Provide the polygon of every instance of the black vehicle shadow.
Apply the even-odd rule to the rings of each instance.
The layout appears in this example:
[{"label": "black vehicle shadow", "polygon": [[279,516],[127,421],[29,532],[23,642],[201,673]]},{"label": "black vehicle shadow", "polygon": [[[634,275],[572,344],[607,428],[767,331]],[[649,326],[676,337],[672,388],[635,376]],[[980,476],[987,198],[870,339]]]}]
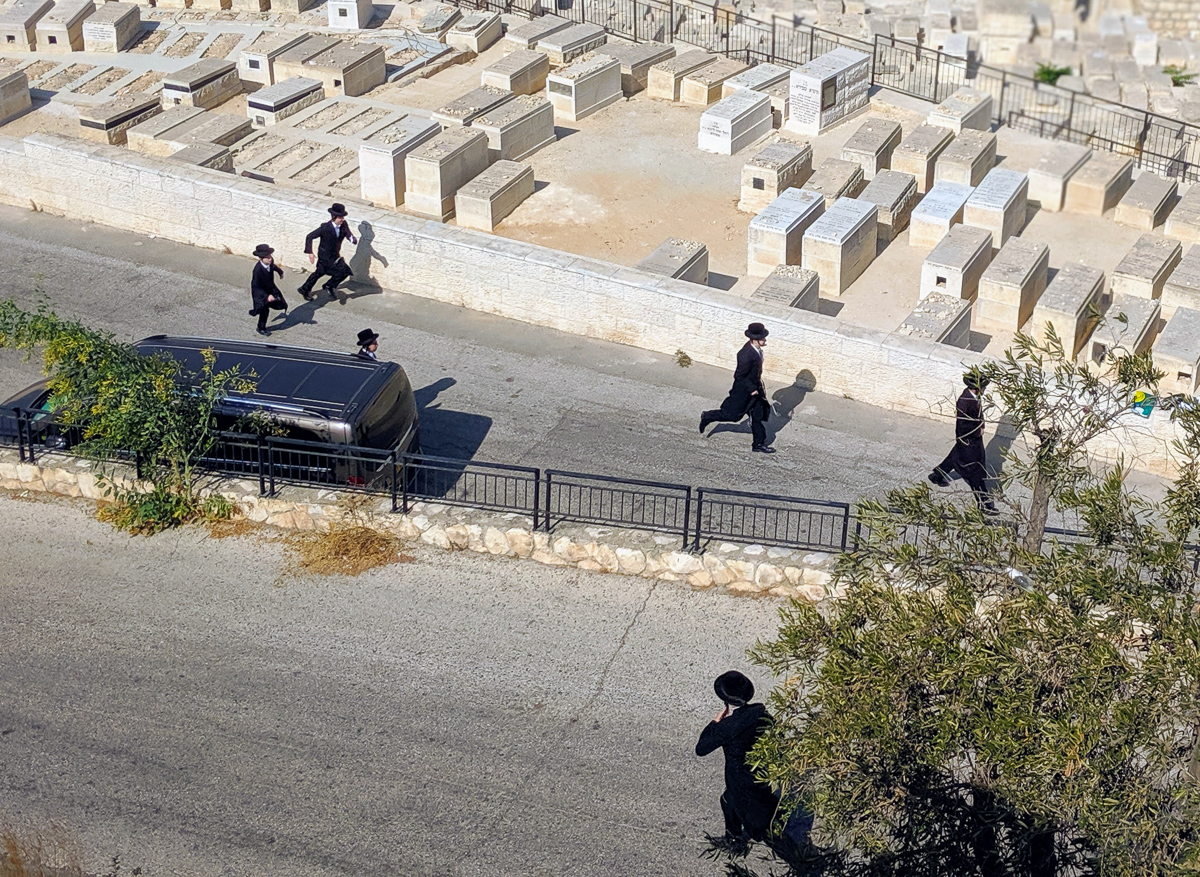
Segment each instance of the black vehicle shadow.
[{"label": "black vehicle shadow", "polygon": [[410,475],[410,492],[432,498],[453,496],[461,500],[494,488],[487,484],[492,479],[464,477],[465,472],[490,430],[493,420],[487,416],[449,409],[436,402],[437,397],[457,383],[453,378],[445,377],[414,391],[420,423],[421,451],[423,456],[443,459],[414,461]]}]

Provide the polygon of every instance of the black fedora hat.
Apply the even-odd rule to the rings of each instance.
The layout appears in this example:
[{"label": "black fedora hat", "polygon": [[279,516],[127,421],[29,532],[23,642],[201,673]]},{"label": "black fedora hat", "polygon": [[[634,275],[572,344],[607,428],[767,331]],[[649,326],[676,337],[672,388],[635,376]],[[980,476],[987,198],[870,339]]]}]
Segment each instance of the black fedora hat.
[{"label": "black fedora hat", "polygon": [[343,217],[347,216],[347,212],[345,206],[339,202],[335,202],[327,211],[334,217]]},{"label": "black fedora hat", "polygon": [[376,341],[379,337],[378,333],[374,333],[372,329],[368,328],[358,332],[357,338],[360,347],[365,347]]},{"label": "black fedora hat", "polygon": [[719,675],[714,682],[714,690],[719,699],[732,706],[746,706],[754,696],[754,686],[750,679],[738,671],[732,670]]},{"label": "black fedora hat", "polygon": [[745,332],[746,337],[755,340],[763,340],[767,338],[769,332],[762,323],[754,322],[749,325]]},{"label": "black fedora hat", "polygon": [[274,253],[274,249],[265,243],[257,245],[252,254],[257,258],[262,258],[270,256]]},{"label": "black fedora hat", "polygon": [[969,388],[982,391],[989,385],[990,380],[980,373],[978,369],[974,368],[964,373],[963,378],[963,384]]}]

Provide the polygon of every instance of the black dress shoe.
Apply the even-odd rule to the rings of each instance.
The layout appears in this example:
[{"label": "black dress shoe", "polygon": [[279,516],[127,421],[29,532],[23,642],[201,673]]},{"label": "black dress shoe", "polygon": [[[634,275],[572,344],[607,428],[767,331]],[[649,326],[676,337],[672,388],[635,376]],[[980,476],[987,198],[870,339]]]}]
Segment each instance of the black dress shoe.
[{"label": "black dress shoe", "polygon": [[312,301],[314,297],[312,293],[307,291],[302,287],[297,289],[297,292],[307,301]]},{"label": "black dress shoe", "polygon": [[706,417],[702,415],[700,419],[699,426],[699,432],[703,435],[705,431],[710,424],[710,421]]},{"label": "black dress shoe", "polygon": [[752,445],[752,451],[760,453],[772,454],[776,453],[776,449],[768,445],[762,444],[760,445]]},{"label": "black dress shoe", "polygon": [[323,287],[328,294],[331,299],[336,299],[337,297],[335,289],[327,287]]},{"label": "black dress shoe", "polygon": [[949,482],[943,474],[939,470],[935,470],[928,475],[929,481],[936,486],[941,487],[949,487]]},{"label": "black dress shoe", "polygon": [[257,309],[252,308],[248,311],[248,315],[251,316],[256,316],[257,314]]},{"label": "black dress shoe", "polygon": [[260,329],[256,329],[256,333],[263,336],[269,336],[270,334],[269,330],[258,328]]}]

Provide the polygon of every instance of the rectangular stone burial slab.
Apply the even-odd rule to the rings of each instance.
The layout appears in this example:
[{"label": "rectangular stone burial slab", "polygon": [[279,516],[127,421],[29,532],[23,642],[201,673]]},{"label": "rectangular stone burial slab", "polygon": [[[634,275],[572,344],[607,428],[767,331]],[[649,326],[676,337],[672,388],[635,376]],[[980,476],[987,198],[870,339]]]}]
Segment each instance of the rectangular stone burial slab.
[{"label": "rectangular stone burial slab", "polygon": [[95,3],[91,0],[57,0],[53,8],[38,21],[35,27],[35,33],[38,51],[67,53],[84,50],[83,27],[86,18],[95,12]]},{"label": "rectangular stone burial slab", "polygon": [[773,127],[777,129],[781,128],[789,117],[790,88],[790,80],[785,80],[779,83],[765,87],[763,91],[771,98],[773,119]]},{"label": "rectangular stone burial slab", "polygon": [[418,33],[442,40],[449,30],[461,17],[461,11],[453,6],[447,5],[436,5],[420,18],[417,27]]},{"label": "rectangular stone burial slab", "polygon": [[803,134],[815,135],[866,110],[869,105],[871,56],[845,47],[840,47],[813,60],[792,71],[790,77],[789,118],[786,124],[788,128]]},{"label": "rectangular stone burial slab", "polygon": [[[386,81],[386,57],[383,47],[367,43],[343,43],[339,42],[300,64],[299,73],[292,73],[290,66],[288,74],[320,78],[328,95],[341,94],[352,97],[362,95]],[[285,78],[281,65],[276,61],[276,78]]]},{"label": "rectangular stone burial slab", "polygon": [[480,54],[502,37],[503,29],[500,14],[493,12],[480,11],[465,15],[456,22],[446,34],[445,41],[447,45]]},{"label": "rectangular stone burial slab", "polygon": [[1110,352],[1141,354],[1150,348],[1156,334],[1160,318],[1161,304],[1156,300],[1113,293],[1110,304],[1101,321],[1092,334],[1088,346],[1087,358],[1089,363],[1098,367],[1103,365]]},{"label": "rectangular stone burial slab", "polygon": [[1163,285],[1160,299],[1163,307],[1164,316],[1169,318],[1176,308],[1187,308],[1200,311],[1200,246],[1193,245],[1181,259]]},{"label": "rectangular stone burial slab", "polygon": [[1014,237],[1003,246],[980,277],[974,311],[975,328],[983,330],[1016,332],[1030,319],[1036,303],[1047,285],[1049,250],[1047,245]]},{"label": "rectangular stone burial slab", "polygon": [[764,92],[772,86],[788,82],[790,75],[790,68],[768,63],[761,63],[728,78],[722,84],[722,97],[727,97],[740,89],[748,89]]},{"label": "rectangular stone burial slab", "polygon": [[157,95],[136,93],[119,97],[94,106],[82,106],[78,109],[82,134],[86,137],[113,145],[121,145],[127,141],[127,129],[163,111],[162,103]]},{"label": "rectangular stone burial slab", "polygon": [[1200,185],[1192,185],[1190,189],[1183,195],[1167,219],[1164,230],[1166,234],[1185,243],[1200,243]]},{"label": "rectangular stone burial slab", "polygon": [[867,268],[876,255],[877,231],[877,206],[851,198],[841,198],[830,207],[808,228],[803,237],[802,266],[815,271],[821,276],[821,288],[831,294],[840,296]]},{"label": "rectangular stone burial slab", "polygon": [[926,257],[922,267],[919,291],[919,297],[923,299],[931,294],[944,294],[974,300],[977,294],[980,278],[991,261],[992,247],[992,236],[989,231],[964,225],[957,225],[950,230]]},{"label": "rectangular stone burial slab", "polygon": [[476,118],[512,100],[515,96],[513,92],[490,86],[480,86],[453,100],[431,113],[431,118],[446,127],[467,126]]},{"label": "rectangular stone burial slab", "polygon": [[638,263],[636,268],[656,274],[703,285],[708,283],[708,253],[706,245],[700,242],[675,238],[667,238],[650,254]]},{"label": "rectangular stone burial slab", "polygon": [[895,148],[899,145],[901,138],[901,126],[897,122],[881,119],[872,119],[863,123],[843,146],[840,156],[842,160],[856,162],[862,167],[865,180],[872,180],[878,172],[889,167]]},{"label": "rectangular stone burial slab", "polygon": [[0,50],[11,52],[27,52],[34,51],[36,46],[36,24],[53,6],[53,0],[18,0],[18,2],[0,8]]},{"label": "rectangular stone burial slab", "polygon": [[1174,204],[1178,184],[1174,179],[1166,180],[1149,171],[1143,171],[1117,204],[1114,216],[1116,222],[1136,228],[1151,229],[1163,223]]},{"label": "rectangular stone burial slab", "polygon": [[897,334],[909,337],[922,338],[960,348],[969,347],[973,304],[971,300],[941,293],[935,293],[925,297],[907,317],[897,330]]},{"label": "rectangular stone burial slab", "polygon": [[812,148],[810,144],[781,140],[761,148],[743,167],[741,177],[741,197],[737,208],[742,212],[757,213],[787,189],[802,186],[811,175]]},{"label": "rectangular stone burial slab", "polygon": [[556,140],[553,105],[543,95],[521,95],[478,117],[472,123],[472,128],[487,134],[490,161],[502,160],[519,161]]},{"label": "rectangular stone burial slab", "polygon": [[765,94],[744,88],[719,101],[700,116],[698,139],[698,148],[704,151],[725,155],[735,154],[773,131],[770,98]]},{"label": "rectangular stone burial slab", "polygon": [[216,112],[205,112],[202,116],[195,120],[196,124],[173,129],[160,136],[172,149],[179,150],[191,145],[210,144],[224,146],[230,146],[252,133],[253,128],[249,119],[226,113]]},{"label": "rectangular stone burial slab", "polygon": [[944,150],[954,139],[954,134],[949,129],[927,124],[922,124],[913,130],[893,151],[891,161],[891,169],[911,174],[916,178],[918,193],[924,194],[934,185],[936,162]]},{"label": "rectangular stone burial slab", "polygon": [[923,248],[932,248],[949,232],[952,226],[961,223],[965,204],[973,191],[973,187],[951,182],[938,182],[913,209],[910,218],[909,246]]},{"label": "rectangular stone burial slab", "polygon": [[556,116],[568,121],[577,121],[615,102],[623,97],[620,62],[601,54],[578,59],[569,66],[547,75],[547,95],[553,107]]},{"label": "rectangular stone burial slab", "polygon": [[127,49],[140,37],[141,29],[140,7],[135,3],[115,2],[105,2],[91,15],[84,21],[81,29],[85,52],[114,53]]},{"label": "rectangular stone burial slab", "polygon": [[506,33],[503,41],[505,48],[511,51],[534,49],[543,38],[567,29],[572,26],[572,21],[553,15],[544,15],[509,29]]},{"label": "rectangular stone burial slab", "polygon": [[1100,215],[1117,205],[1132,183],[1133,160],[1126,157],[1108,152],[1099,152],[1094,154],[1069,179],[1066,186],[1065,211],[1074,213]]},{"label": "rectangular stone burial slab", "polygon": [[942,152],[935,165],[935,183],[944,181],[973,186],[977,186],[995,165],[997,139],[993,133],[971,129],[965,129]]},{"label": "rectangular stone burial slab", "polygon": [[405,206],[412,211],[429,216],[443,222],[455,214],[454,196],[458,189],[484,171],[489,164],[487,136],[482,132],[463,127],[448,128],[409,152],[405,160]]},{"label": "rectangular stone burial slab", "polygon": [[680,88],[680,99],[683,103],[697,106],[706,107],[721,98],[724,82],[731,77],[749,68],[746,64],[727,58],[718,58],[715,62],[685,75],[682,80]]},{"label": "rectangular stone burial slab", "polygon": [[1044,342],[1047,336],[1046,325],[1052,325],[1068,356],[1077,356],[1087,340],[1098,318],[1096,311],[1102,312],[1108,304],[1104,291],[1104,273],[1098,269],[1077,263],[1067,263],[1060,269],[1035,306],[1032,317],[1032,334],[1039,341]]},{"label": "rectangular stone burial slab", "polygon": [[782,193],[751,220],[747,232],[747,273],[752,276],[767,275],[780,264],[800,265],[802,258],[804,233],[825,210],[825,202],[820,194],[803,189],[789,188]]},{"label": "rectangular stone burial slab", "polygon": [[941,103],[931,110],[927,118],[927,123],[949,129],[957,135],[965,129],[972,129],[982,131],[990,131],[993,106],[993,100],[991,94],[965,86],[958,89]]},{"label": "rectangular stone burial slab", "polygon": [[552,65],[563,65],[599,48],[607,42],[607,34],[602,26],[595,24],[576,24],[566,29],[557,31],[542,38],[538,43],[538,49],[547,54]]},{"label": "rectangular stone burial slab", "polygon": [[530,166],[513,161],[499,160],[481,174],[461,187],[455,195],[456,222],[459,226],[491,231],[527,198],[534,193],[535,183],[533,171]]},{"label": "rectangular stone burial slab", "polygon": [[231,151],[226,147],[216,144],[204,143],[190,145],[171,154],[169,158],[174,161],[228,173],[232,173],[234,169]]},{"label": "rectangular stone burial slab", "polygon": [[803,187],[823,194],[828,208],[841,198],[855,198],[863,187],[864,180],[861,166],[855,162],[849,162],[831,158],[824,160]]},{"label": "rectangular stone burial slab", "polygon": [[819,276],[817,272],[794,265],[778,265],[759,285],[750,296],[750,300],[815,312],[819,311]]},{"label": "rectangular stone burial slab", "polygon": [[271,81],[293,77],[301,77],[310,75],[304,64],[308,61],[341,44],[341,40],[336,37],[322,34],[309,34],[298,41],[290,44],[278,51],[272,50],[269,40],[263,46],[269,52],[272,59]]},{"label": "rectangular stone burial slab", "polygon": [[276,80],[275,73],[275,62],[280,56],[302,44],[309,38],[307,34],[301,34],[281,32],[264,32],[247,47],[239,52],[237,62],[239,75],[242,80],[271,86]]},{"label": "rectangular stone burial slab", "polygon": [[1200,310],[1181,307],[1168,319],[1166,326],[1153,345],[1154,364],[1167,374],[1160,382],[1160,389],[1165,393],[1196,394],[1200,378]]},{"label": "rectangular stone burial slab", "polygon": [[676,51],[674,46],[651,42],[650,43],[606,44],[601,53],[617,60],[621,63],[622,89],[627,97],[646,89],[650,68],[654,65],[675,57]]},{"label": "rectangular stone burial slab", "polygon": [[126,130],[126,142],[130,149],[150,155],[167,156],[178,150],[167,137],[175,138],[195,128],[207,116],[207,111],[195,107],[180,106],[172,107]]},{"label": "rectangular stone burial slab", "polygon": [[544,89],[550,66],[548,57],[542,53],[530,50],[519,50],[509,54],[485,68],[481,75],[481,85],[511,92],[516,95],[529,95],[538,93]]},{"label": "rectangular stone burial slab", "polygon": [[400,206],[404,202],[406,185],[405,158],[415,149],[441,132],[441,126],[434,121],[414,116],[407,116],[398,123],[399,130],[386,140],[366,140],[359,147],[359,174],[362,199],[373,204],[393,208]]},{"label": "rectangular stone burial slab", "polygon": [[214,58],[201,60],[165,77],[162,84],[162,101],[164,108],[172,106],[189,106],[211,109],[242,92],[242,86],[235,63],[227,60]]},{"label": "rectangular stone burial slab", "polygon": [[1146,233],[1139,238],[1110,275],[1110,290],[1114,294],[1152,299],[1159,299],[1165,283],[1182,258],[1182,245],[1177,241],[1154,234]]},{"label": "rectangular stone burial slab", "polygon": [[30,110],[32,106],[32,102],[27,75],[22,71],[18,70],[0,76],[0,125]]},{"label": "rectangular stone burial slab", "polygon": [[371,0],[327,0],[327,12],[328,28],[342,30],[359,30],[367,27],[373,17],[374,9]]},{"label": "rectangular stone burial slab", "polygon": [[1051,212],[1058,212],[1062,209],[1069,179],[1082,168],[1092,155],[1092,150],[1088,147],[1065,143],[1045,144],[1037,163],[1029,169],[1029,198],[1040,203],[1042,209]]},{"label": "rectangular stone burial slab", "polygon": [[325,95],[323,85],[319,80],[303,77],[285,79],[257,91],[247,97],[247,115],[253,123],[259,126],[267,126],[276,124],[280,121],[324,99]]},{"label": "rectangular stone burial slab", "polygon": [[1000,248],[1012,237],[1019,234],[1024,227],[1027,214],[1028,176],[1024,173],[1003,168],[993,168],[971,194],[965,204],[962,221],[964,225],[985,229],[991,232],[994,247]]},{"label": "rectangular stone burial slab", "polygon": [[674,101],[680,100],[683,77],[717,61],[717,56],[699,49],[694,49],[650,66],[647,77],[647,96],[653,98]]},{"label": "rectangular stone burial slab", "polygon": [[912,174],[891,170],[881,170],[858,196],[859,200],[875,204],[878,209],[878,239],[886,243],[891,241],[909,225],[911,213],[918,200],[916,180]]}]

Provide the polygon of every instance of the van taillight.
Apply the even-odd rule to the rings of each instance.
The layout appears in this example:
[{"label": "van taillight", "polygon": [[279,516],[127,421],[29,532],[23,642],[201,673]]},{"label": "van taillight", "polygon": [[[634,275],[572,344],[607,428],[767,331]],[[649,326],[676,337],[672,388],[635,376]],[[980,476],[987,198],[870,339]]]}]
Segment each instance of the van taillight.
[{"label": "van taillight", "polygon": [[350,476],[347,483],[352,486],[365,486],[365,479],[360,476]]}]

